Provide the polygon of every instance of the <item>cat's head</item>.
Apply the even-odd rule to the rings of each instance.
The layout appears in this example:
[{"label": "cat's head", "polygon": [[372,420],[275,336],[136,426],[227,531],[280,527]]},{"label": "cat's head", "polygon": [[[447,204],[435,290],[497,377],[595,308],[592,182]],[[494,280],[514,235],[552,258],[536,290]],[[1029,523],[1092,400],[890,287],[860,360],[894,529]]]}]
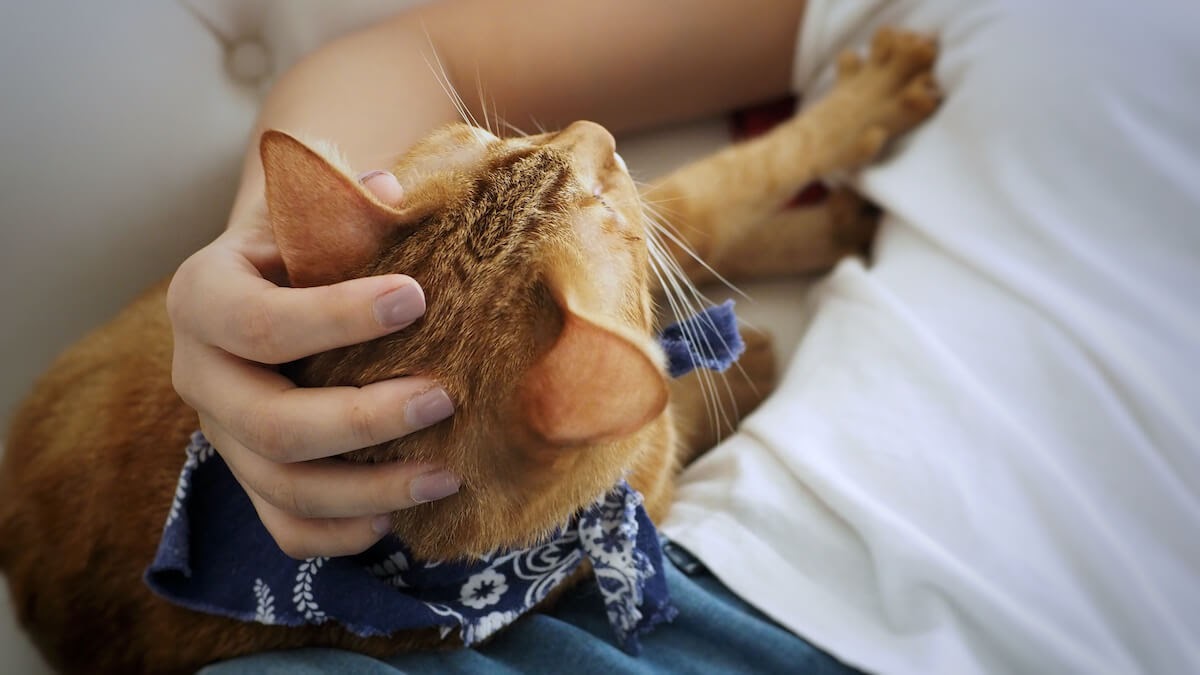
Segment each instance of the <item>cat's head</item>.
[{"label": "cat's head", "polygon": [[504,140],[475,127],[459,124],[442,128],[411,149],[393,170],[405,190],[400,207],[383,205],[327,158],[281,132],[266,132],[261,143],[272,226],[293,286],[311,286],[382,273],[406,273],[419,281],[426,294],[427,312],[415,325],[368,343],[324,353],[292,365],[288,371],[302,386],[359,385],[405,375],[426,375],[443,385],[456,405],[454,417],[412,435],[347,455],[351,461],[407,460],[439,464],[463,479],[459,494],[394,514],[394,528],[419,558],[481,555],[495,548],[530,545],[608,489],[628,470],[640,464],[671,462],[661,456],[671,441],[664,413],[668,396],[662,353],[654,340],[644,215],[636,189],[605,128],[581,121],[555,133]]}]

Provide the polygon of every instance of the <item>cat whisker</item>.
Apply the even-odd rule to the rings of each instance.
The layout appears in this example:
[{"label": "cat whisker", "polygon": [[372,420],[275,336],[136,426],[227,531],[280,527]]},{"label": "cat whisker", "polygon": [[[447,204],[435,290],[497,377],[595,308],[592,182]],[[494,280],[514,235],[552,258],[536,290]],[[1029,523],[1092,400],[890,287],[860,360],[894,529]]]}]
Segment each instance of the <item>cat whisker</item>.
[{"label": "cat whisker", "polygon": [[499,122],[503,127],[516,133],[521,137],[526,137],[530,134],[506,119],[500,118],[497,114],[497,118]]},{"label": "cat whisker", "polygon": [[[693,295],[697,303],[703,307],[712,304],[711,300],[697,289],[688,279],[679,262],[672,257],[668,255],[668,263],[678,277],[687,281],[685,286]],[[744,370],[740,362],[736,361],[733,364],[753,387],[752,380]],[[747,300],[752,301],[750,297],[735,286],[726,282],[727,286]],[[680,247],[698,260],[700,259],[683,243],[679,243]],[[660,227],[669,227],[668,223],[662,222],[662,217],[655,214],[659,221],[655,224]],[[748,322],[739,319],[739,323],[747,326],[755,330],[760,330]],[[720,332],[714,331],[718,336]]]},{"label": "cat whisker", "polygon": [[[488,132],[494,136],[499,137],[500,131],[506,128],[516,129],[510,124],[501,118],[496,101],[494,97],[490,99],[491,114],[489,115],[489,107],[488,98],[485,93],[478,67],[476,69],[476,91],[480,108],[484,117],[485,127]],[[528,135],[521,132],[522,136]]]},{"label": "cat whisker", "polygon": [[658,205],[668,205],[674,202],[686,201],[684,197],[679,197],[668,199],[646,199],[643,194],[643,203],[649,205],[657,206]]},{"label": "cat whisker", "polygon": [[494,98],[492,100],[492,116],[497,126],[496,131],[496,135],[499,136],[499,132],[506,129],[511,130],[516,130],[522,138],[523,137],[528,135],[522,132],[512,125],[500,115],[497,104]]},{"label": "cat whisker", "polygon": [[[709,412],[709,424],[713,435],[719,438],[726,429],[732,429],[734,425],[733,420],[737,418],[736,403],[731,395],[727,398],[734,407],[733,411],[728,411],[719,391],[719,386],[723,386],[727,394],[732,394],[727,375],[714,372],[701,367],[697,372],[698,381]],[[697,327],[686,331],[690,340],[698,345],[702,344],[707,348],[711,348],[707,337]]]},{"label": "cat whisker", "polygon": [[482,84],[481,76],[477,64],[475,74],[476,90],[480,108],[484,119],[485,129],[490,133],[495,134],[492,128]]},{"label": "cat whisker", "polygon": [[[681,321],[696,313],[704,306],[711,303],[686,277],[676,261],[660,241],[652,228],[648,233],[652,265],[663,289],[663,293],[676,320]],[[714,434],[719,437],[724,429],[734,427],[718,393],[715,381],[716,375],[705,369],[700,369],[697,374],[707,415]],[[682,325],[686,338],[693,342],[711,347],[707,336],[686,323]],[[726,377],[722,376],[721,381],[733,402],[732,390]],[[733,416],[737,417],[736,402]]]},{"label": "cat whisker", "polygon": [[634,182],[638,186],[640,194],[643,200],[649,203],[663,203],[671,201],[684,201],[685,197],[678,197],[671,199],[648,199],[655,191],[661,189],[661,184],[642,181],[635,179]]},{"label": "cat whisker", "polygon": [[[646,210],[649,227],[647,231],[653,265],[662,269],[662,274],[657,273],[665,295],[677,319],[681,319],[680,306],[687,307],[687,316],[696,313],[698,309],[713,303],[702,293],[690,282],[679,263],[663,244],[660,236],[673,236],[669,229],[669,225],[660,213],[651,207]],[[737,427],[726,413],[716,392],[716,385],[712,382],[713,374],[705,371],[701,377],[701,386],[708,410],[713,422],[731,430]],[[723,375],[721,380],[733,406],[733,421],[741,417],[727,377]],[[754,392],[759,393],[751,378],[739,362],[734,362],[735,366]],[[707,335],[688,335],[689,339],[701,339],[711,348]],[[676,239],[677,244],[689,254],[696,257],[686,244]],[[733,289],[744,297],[748,296],[726,282]],[[717,436],[723,429],[717,428]],[[719,336],[719,331],[711,331]]]},{"label": "cat whisker", "polygon": [[644,211],[653,217],[647,219],[658,233],[668,238],[676,247],[710,273],[719,282],[738,295],[749,301],[750,297],[738,287],[720,274],[691,248],[682,236],[658,210],[654,204],[643,203]]},{"label": "cat whisker", "polygon": [[[671,315],[677,322],[686,317],[686,312],[680,307],[681,301],[674,294],[674,280],[668,281],[669,276],[668,267],[663,261],[662,256],[667,255],[654,240],[652,232],[648,232],[649,236],[647,240],[650,252],[651,269],[657,278],[660,286],[663,290],[663,296],[669,307]],[[703,372],[698,374],[702,400],[704,404],[705,414],[711,426],[717,424],[718,414],[715,410],[718,406],[710,392],[715,391]],[[684,330],[688,334],[688,329],[685,325]]]},{"label": "cat whisker", "polygon": [[426,39],[434,60],[430,62],[429,55],[422,50],[422,56],[440,86],[456,110],[463,122],[471,126],[475,139],[482,145],[486,145],[489,140],[477,131],[482,128],[452,83],[429,34],[425,28]]}]

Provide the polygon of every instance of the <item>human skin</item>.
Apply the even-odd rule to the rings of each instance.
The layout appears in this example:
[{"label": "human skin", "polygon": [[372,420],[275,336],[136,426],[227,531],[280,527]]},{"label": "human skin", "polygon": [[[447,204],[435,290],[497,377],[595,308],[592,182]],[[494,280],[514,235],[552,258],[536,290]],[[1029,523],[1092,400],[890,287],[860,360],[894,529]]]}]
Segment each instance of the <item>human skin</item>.
[{"label": "human skin", "polygon": [[[616,133],[715,113],[786,94],[804,0],[706,0],[685,5],[620,0],[603,4],[578,0],[465,0],[436,3],[402,14],[322,47],[282,76],[265,99],[244,161],[243,175],[225,232],[180,265],[167,295],[175,342],[173,378],[176,391],[199,412],[201,427],[236,475],[277,544],[292,557],[353,554],[366,549],[387,532],[387,513],[454,493],[459,481],[435,466],[402,464],[356,465],[319,460],[395,438],[447,417],[453,405],[434,381],[416,377],[382,381],[360,388],[299,389],[272,366],[340,346],[366,341],[401,328],[424,313],[424,298],[414,280],[402,275],[370,277],[312,289],[284,287],[282,263],[265,218],[264,180],[256,138],[267,128],[334,141],[352,167],[390,166],[397,155],[437,126],[460,118],[438,76],[448,79],[477,120],[496,113],[518,126],[561,127],[580,118],[597,121]],[[385,202],[402,201],[403,189],[389,173],[365,174],[363,184]]]}]

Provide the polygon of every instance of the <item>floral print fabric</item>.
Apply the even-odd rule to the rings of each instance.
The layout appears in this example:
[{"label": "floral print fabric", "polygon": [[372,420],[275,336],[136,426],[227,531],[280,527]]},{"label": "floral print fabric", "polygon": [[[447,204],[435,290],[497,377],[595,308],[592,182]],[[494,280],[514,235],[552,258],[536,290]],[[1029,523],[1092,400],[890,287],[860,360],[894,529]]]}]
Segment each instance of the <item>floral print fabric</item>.
[{"label": "floral print fabric", "polygon": [[[333,621],[362,636],[388,635],[400,630],[439,627],[444,638],[456,633],[467,646],[481,642],[534,607],[587,561],[618,643],[631,654],[639,651],[637,636],[674,616],[663,572],[659,535],[642,506],[642,497],[623,480],[546,541],[529,549],[498,551],[473,562],[416,562],[399,538],[387,537],[362,555],[339,558],[290,559],[277,547],[229,470],[200,431],[192,437],[155,560],[146,571],[145,580],[153,591],[173,603],[199,611],[267,624],[295,626]],[[737,336],[736,321],[728,304],[710,309],[664,331],[676,345],[668,350],[673,374],[700,365],[725,367],[741,352],[741,339],[710,340],[713,335]],[[685,349],[688,336],[708,336],[696,350]]]}]

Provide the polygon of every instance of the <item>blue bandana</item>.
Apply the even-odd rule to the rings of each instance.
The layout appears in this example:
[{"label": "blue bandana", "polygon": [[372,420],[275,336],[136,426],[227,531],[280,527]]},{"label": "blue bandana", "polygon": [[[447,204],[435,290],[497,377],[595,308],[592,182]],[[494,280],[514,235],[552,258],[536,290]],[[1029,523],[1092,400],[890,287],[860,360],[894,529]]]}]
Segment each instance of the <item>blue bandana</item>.
[{"label": "blue bandana", "polygon": [[[544,542],[528,549],[501,551],[472,562],[418,562],[397,537],[387,537],[360,555],[336,558],[317,557],[298,562],[279,550],[225,463],[199,431],[186,449],[186,459],[156,556],[144,578],[154,592],[174,603],[193,610],[267,624],[296,626],[334,621],[360,636],[381,636],[404,630],[439,627],[444,638],[456,630],[466,646],[479,643],[535,606],[588,560],[619,644],[630,653],[639,653],[638,636],[675,615],[665,582],[658,533],[643,508],[641,495],[623,481]],[[730,301],[667,328],[660,338],[668,355],[670,372],[676,377],[699,366],[723,370],[743,351]]]}]

